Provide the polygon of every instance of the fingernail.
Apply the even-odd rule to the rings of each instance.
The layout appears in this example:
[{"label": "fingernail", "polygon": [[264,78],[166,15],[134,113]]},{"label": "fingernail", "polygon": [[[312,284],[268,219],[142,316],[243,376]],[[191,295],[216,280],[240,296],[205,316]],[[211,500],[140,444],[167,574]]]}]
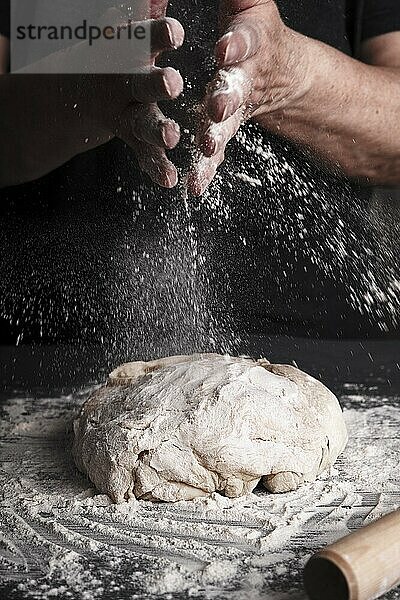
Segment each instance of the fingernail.
[{"label": "fingernail", "polygon": [[224,121],[229,117],[231,113],[229,103],[228,101],[225,106],[223,111],[221,120]]},{"label": "fingernail", "polygon": [[210,119],[216,123],[218,123],[225,120],[227,116],[228,112],[228,108],[229,96],[224,92],[219,92],[212,95],[210,99],[208,106],[208,112]]},{"label": "fingernail", "polygon": [[175,28],[173,28],[171,22],[167,21],[166,24],[168,39],[170,46],[174,49],[176,49],[182,45],[184,40],[184,31],[180,23],[176,22]]},{"label": "fingernail", "polygon": [[182,93],[183,89],[183,81],[178,71],[177,71],[171,67],[166,67],[163,78],[165,88],[168,95],[171,99],[175,99]]},{"label": "fingernail", "polygon": [[169,44],[171,47],[176,49],[177,47],[177,42],[175,38],[173,30],[170,24],[170,23],[167,22],[166,24],[168,39]]},{"label": "fingernail", "polygon": [[219,64],[223,64],[227,62],[228,58],[227,54],[230,46],[230,41],[232,37],[232,32],[228,32],[218,40],[215,51],[216,57]]},{"label": "fingernail", "polygon": [[197,181],[193,181],[190,186],[189,190],[192,196],[197,197],[201,196],[203,192],[201,184]]},{"label": "fingernail", "polygon": [[175,147],[179,141],[180,135],[180,131],[179,126],[175,123],[171,122],[163,127],[162,132],[162,139],[164,144],[166,148],[171,149]]},{"label": "fingernail", "polygon": [[218,122],[222,122],[226,120],[232,113],[231,107],[232,105],[232,100],[230,96],[226,94],[220,94],[221,97],[219,101],[216,106],[216,113],[215,118]]},{"label": "fingernail", "polygon": [[177,178],[175,174],[173,175],[168,173],[167,172],[165,176],[166,186],[168,188],[174,188],[177,182]]},{"label": "fingernail", "polygon": [[165,74],[163,78],[165,88],[168,96],[171,96],[171,86],[167,75]]},{"label": "fingernail", "polygon": [[202,145],[202,149],[204,154],[208,157],[210,157],[216,154],[217,148],[217,144],[216,139],[209,135],[205,135]]},{"label": "fingernail", "polygon": [[229,64],[236,62],[238,58],[237,48],[233,43],[229,42],[225,50],[224,57],[224,63]]},{"label": "fingernail", "polygon": [[166,180],[166,187],[171,188],[173,187],[171,178],[169,174],[166,174],[165,178]]},{"label": "fingernail", "polygon": [[201,188],[196,171],[191,171],[188,176],[187,179],[187,188],[190,194],[191,195],[196,197],[201,195]]}]

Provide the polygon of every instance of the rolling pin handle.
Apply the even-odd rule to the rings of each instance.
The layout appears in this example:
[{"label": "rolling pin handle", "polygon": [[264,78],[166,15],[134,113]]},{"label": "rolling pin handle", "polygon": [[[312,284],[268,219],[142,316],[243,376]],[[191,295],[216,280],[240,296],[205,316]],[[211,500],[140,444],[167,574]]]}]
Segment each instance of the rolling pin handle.
[{"label": "rolling pin handle", "polygon": [[310,600],[350,600],[350,593],[347,581],[341,569],[331,560],[326,557],[316,554],[308,562],[304,571],[304,586]]},{"label": "rolling pin handle", "polygon": [[400,511],[397,510],[361,528],[322,550],[310,558],[304,570],[304,586],[311,600],[374,600],[400,584]]}]

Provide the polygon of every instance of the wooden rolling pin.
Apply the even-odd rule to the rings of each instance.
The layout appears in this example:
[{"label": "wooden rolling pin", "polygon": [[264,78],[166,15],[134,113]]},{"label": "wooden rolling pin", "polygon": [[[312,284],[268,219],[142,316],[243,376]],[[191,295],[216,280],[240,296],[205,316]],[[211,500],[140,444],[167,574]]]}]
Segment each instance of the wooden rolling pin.
[{"label": "wooden rolling pin", "polygon": [[387,515],[347,536],[311,557],[304,570],[304,585],[310,600],[374,600],[400,583],[400,510]]}]

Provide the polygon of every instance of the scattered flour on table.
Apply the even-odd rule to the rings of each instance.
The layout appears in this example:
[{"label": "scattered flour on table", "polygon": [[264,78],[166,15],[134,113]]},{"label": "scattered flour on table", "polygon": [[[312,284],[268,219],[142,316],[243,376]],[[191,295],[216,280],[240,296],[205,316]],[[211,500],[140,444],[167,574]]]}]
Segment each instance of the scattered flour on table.
[{"label": "scattered flour on table", "polygon": [[7,590],[10,598],[50,599],[54,597],[89,600],[110,596],[117,598],[172,598],[177,592],[188,598],[231,598],[235,600],[266,596],[282,600],[301,588],[301,570],[309,555],[316,549],[398,506],[400,485],[398,478],[400,410],[389,405],[363,410],[346,409],[345,416],[351,439],[346,451],[330,474],[294,492],[276,496],[257,489],[253,494],[233,500],[214,493],[210,498],[170,505],[135,501],[114,506],[105,495],[97,495],[90,484],[75,470],[69,452],[69,438],[64,432],[88,393],[76,396],[44,399],[13,399],[6,403],[0,427],[1,447],[0,483],[2,488],[0,535],[0,590]]}]

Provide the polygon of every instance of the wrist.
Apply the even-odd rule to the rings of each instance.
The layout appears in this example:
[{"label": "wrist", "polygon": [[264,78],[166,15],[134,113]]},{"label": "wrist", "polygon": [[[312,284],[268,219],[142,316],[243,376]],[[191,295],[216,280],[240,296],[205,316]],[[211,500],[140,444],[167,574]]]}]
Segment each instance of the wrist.
[{"label": "wrist", "polygon": [[276,51],[273,56],[274,64],[269,67],[272,72],[265,80],[267,90],[265,100],[253,114],[253,116],[266,118],[278,113],[289,112],[300,110],[304,110],[313,89],[316,75],[313,66],[313,58],[310,46],[311,40],[283,25],[279,33],[279,37],[277,41]]},{"label": "wrist", "polygon": [[290,91],[287,108],[291,107],[295,108],[303,102],[311,93],[314,86],[315,76],[315,56],[313,56],[310,40],[306,37],[286,27],[286,39],[288,60],[287,63],[287,72],[291,78],[290,85]]}]

